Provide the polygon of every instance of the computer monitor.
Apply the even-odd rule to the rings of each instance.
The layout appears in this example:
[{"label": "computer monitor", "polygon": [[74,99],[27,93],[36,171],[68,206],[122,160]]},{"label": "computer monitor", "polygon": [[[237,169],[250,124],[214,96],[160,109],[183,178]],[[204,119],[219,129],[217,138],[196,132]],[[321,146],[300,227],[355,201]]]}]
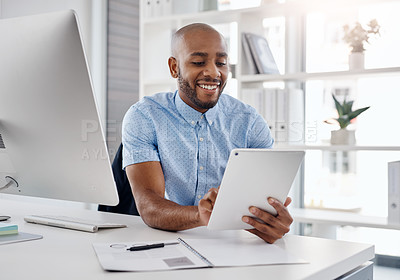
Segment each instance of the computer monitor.
[{"label": "computer monitor", "polygon": [[71,11],[62,11],[53,13],[0,20],[0,149],[0,193],[4,193],[100,204],[115,205],[119,202],[108,153],[93,92],[92,85],[75,12]]}]

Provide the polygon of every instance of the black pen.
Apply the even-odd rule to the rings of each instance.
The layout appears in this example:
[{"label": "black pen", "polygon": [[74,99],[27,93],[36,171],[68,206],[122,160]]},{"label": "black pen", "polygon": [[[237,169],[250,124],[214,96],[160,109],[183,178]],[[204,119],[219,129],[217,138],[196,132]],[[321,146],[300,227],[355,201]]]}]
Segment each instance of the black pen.
[{"label": "black pen", "polygon": [[127,250],[132,251],[139,251],[152,249],[157,248],[161,248],[167,245],[175,245],[180,243],[178,242],[172,242],[170,243],[158,243],[143,245],[133,246],[127,249]]}]

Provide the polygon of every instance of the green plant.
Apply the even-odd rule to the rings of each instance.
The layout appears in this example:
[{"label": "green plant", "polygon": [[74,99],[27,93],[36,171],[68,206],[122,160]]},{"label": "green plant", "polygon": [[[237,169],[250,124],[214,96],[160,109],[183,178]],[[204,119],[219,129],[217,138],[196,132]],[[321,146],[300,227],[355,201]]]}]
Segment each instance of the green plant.
[{"label": "green plant", "polygon": [[[341,129],[345,129],[351,122],[351,121],[363,112],[370,108],[370,106],[358,109],[354,111],[352,110],[353,102],[355,101],[346,101],[345,97],[344,100],[341,104],[333,94],[332,93],[332,96],[334,100],[336,109],[338,113],[338,118],[332,119],[339,123]],[[324,122],[331,124],[328,120]]]},{"label": "green plant", "polygon": [[371,35],[379,35],[380,26],[375,18],[368,23],[368,29],[363,28],[359,22],[356,22],[353,28],[348,25],[343,26],[344,35],[343,40],[350,45],[352,49],[351,52],[362,52],[365,50],[364,43],[369,43],[368,39],[369,39]]}]

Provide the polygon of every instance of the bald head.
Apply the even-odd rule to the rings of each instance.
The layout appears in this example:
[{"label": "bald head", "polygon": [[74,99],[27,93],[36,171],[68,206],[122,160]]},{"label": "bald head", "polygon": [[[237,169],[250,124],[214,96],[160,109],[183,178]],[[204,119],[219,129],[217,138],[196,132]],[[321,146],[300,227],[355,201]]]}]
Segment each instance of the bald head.
[{"label": "bald head", "polygon": [[181,28],[173,34],[171,42],[171,46],[172,56],[177,57],[177,52],[178,52],[183,40],[187,34],[194,34],[200,32],[206,32],[215,33],[219,35],[224,42],[225,42],[225,40],[223,36],[216,30],[211,26],[207,24],[201,23],[194,23],[185,26]]}]

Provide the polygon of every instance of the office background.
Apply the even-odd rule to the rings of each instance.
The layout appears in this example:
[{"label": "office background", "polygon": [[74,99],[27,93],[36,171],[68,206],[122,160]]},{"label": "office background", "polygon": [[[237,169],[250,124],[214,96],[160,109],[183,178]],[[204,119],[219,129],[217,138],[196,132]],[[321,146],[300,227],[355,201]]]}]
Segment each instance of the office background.
[{"label": "office background", "polygon": [[[176,1],[182,8],[171,7],[170,11],[149,11],[141,5],[145,1],[123,0],[52,0],[0,0],[0,18],[5,18],[65,9],[74,9],[78,13],[88,57],[97,100],[106,132],[110,156],[114,155],[120,141],[122,117],[128,108],[142,97],[158,90],[172,90],[176,82],[169,78],[165,69],[153,69],[159,65],[166,64],[166,58],[169,54],[168,38],[173,30],[194,20],[208,22],[222,32],[228,40],[233,68],[232,79],[227,89],[235,98],[246,99],[245,92],[254,92],[254,89],[287,88],[301,89],[304,94],[304,122],[303,144],[323,146],[329,139],[330,131],[337,128],[322,122],[336,114],[330,95],[334,93],[340,96],[355,99],[355,107],[372,106],[352,124],[357,131],[357,144],[370,147],[365,150],[334,151],[322,148],[310,150],[303,173],[301,190],[295,193],[297,205],[320,208],[330,208],[377,216],[387,216],[387,176],[386,161],[400,160],[400,132],[395,128],[399,119],[396,113],[399,102],[399,77],[400,56],[396,54],[400,46],[400,37],[397,28],[400,24],[397,14],[400,9],[400,1],[392,0],[314,1],[308,0],[286,1],[263,1],[263,8],[254,8],[262,1],[219,1],[219,11],[199,11],[216,8],[211,5],[198,5],[201,1]],[[295,76],[290,80],[259,80],[247,82],[251,77],[241,71],[243,60],[240,50],[240,31],[255,31],[267,38],[281,74],[300,73],[330,73],[348,70],[348,48],[342,40],[342,26],[359,21],[364,24],[375,17],[381,26],[381,36],[371,39],[366,51],[365,69],[381,69],[369,75],[327,75],[320,79]],[[337,239],[375,243],[377,253],[392,256],[400,256],[397,230],[391,230],[344,226],[337,229]],[[255,17],[260,22],[256,27],[252,21],[244,22],[245,17]],[[313,228],[305,226],[302,230],[305,235],[311,232]],[[191,2],[185,12],[182,2]],[[301,9],[295,12],[296,2],[301,4]],[[235,8],[250,9],[243,13]],[[282,141],[282,145],[292,144]],[[143,52],[139,57],[139,49]]]}]

